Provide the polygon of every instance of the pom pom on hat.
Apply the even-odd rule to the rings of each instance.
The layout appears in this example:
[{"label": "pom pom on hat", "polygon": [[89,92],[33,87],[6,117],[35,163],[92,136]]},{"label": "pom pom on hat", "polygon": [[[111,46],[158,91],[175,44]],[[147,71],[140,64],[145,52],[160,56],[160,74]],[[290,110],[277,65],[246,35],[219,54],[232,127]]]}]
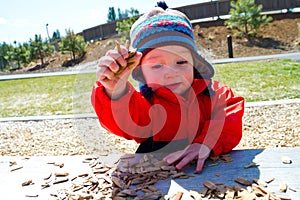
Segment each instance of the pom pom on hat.
[{"label": "pom pom on hat", "polygon": [[161,1],[157,2],[157,7],[160,7],[165,10],[169,7],[167,5],[164,1]]}]

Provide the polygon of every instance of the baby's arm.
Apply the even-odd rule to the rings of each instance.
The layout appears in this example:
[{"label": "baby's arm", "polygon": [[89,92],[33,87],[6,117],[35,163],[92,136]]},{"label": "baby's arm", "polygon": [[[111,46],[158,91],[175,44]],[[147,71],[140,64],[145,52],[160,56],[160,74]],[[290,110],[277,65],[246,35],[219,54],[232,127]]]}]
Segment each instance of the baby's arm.
[{"label": "baby's arm", "polygon": [[97,72],[97,78],[99,82],[103,85],[108,96],[112,99],[118,99],[126,93],[127,89],[126,85],[128,78],[130,74],[130,70],[138,65],[140,61],[142,54],[137,51],[130,59],[131,61],[129,69],[128,64],[128,59],[130,55],[127,48],[118,44],[115,49],[107,51],[106,55],[100,58],[98,65]]},{"label": "baby's arm", "polygon": [[227,86],[223,86],[219,83],[215,82],[213,86],[216,93],[210,100],[212,109],[211,114],[211,119],[205,121],[202,131],[195,139],[194,142],[202,143],[206,145],[212,149],[212,155],[215,156],[222,154],[227,153],[237,146],[241,139],[242,135],[242,119],[244,111],[244,98],[239,96],[234,95],[231,89]]},{"label": "baby's arm", "polygon": [[196,159],[197,161],[196,171],[199,172],[201,171],[205,161],[209,156],[210,154],[217,155],[227,153],[235,147],[239,142],[241,138],[242,134],[242,118],[244,110],[244,98],[234,95],[230,88],[221,86],[217,83],[215,83],[214,86],[216,93],[211,99],[207,99],[206,105],[212,103],[212,117],[205,122],[201,133],[194,139],[193,143],[183,150],[173,153],[169,155],[164,158],[168,163],[174,163],[179,161],[176,166],[179,170],[193,160]]}]

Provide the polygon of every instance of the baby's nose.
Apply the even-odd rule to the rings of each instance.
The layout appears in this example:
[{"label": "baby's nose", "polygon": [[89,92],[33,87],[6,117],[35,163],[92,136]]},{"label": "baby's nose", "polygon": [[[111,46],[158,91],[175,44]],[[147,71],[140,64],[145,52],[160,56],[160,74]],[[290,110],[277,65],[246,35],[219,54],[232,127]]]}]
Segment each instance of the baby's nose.
[{"label": "baby's nose", "polygon": [[172,67],[170,66],[165,66],[166,71],[165,74],[165,78],[172,78],[178,75],[178,71]]}]

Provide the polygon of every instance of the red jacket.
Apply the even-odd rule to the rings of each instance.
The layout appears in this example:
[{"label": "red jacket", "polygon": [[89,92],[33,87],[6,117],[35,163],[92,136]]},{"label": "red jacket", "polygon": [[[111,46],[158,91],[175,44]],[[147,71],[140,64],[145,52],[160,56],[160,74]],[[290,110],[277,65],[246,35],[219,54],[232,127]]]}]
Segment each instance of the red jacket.
[{"label": "red jacket", "polygon": [[244,98],[235,96],[230,88],[215,81],[212,82],[212,87],[215,94],[211,96],[200,93],[204,91],[211,80],[195,79],[189,92],[186,99],[181,96],[176,95],[166,88],[161,88],[155,91],[151,103],[147,100],[128,83],[129,91],[124,96],[117,100],[111,100],[106,94],[103,86],[98,81],[92,90],[92,104],[102,126],[112,133],[127,139],[133,139],[137,142],[140,143],[152,136],[154,141],[167,141],[185,139],[187,138],[191,143],[197,142],[209,146],[212,150],[213,155],[217,155],[228,152],[234,148],[239,142],[242,136],[242,119],[244,111]]}]

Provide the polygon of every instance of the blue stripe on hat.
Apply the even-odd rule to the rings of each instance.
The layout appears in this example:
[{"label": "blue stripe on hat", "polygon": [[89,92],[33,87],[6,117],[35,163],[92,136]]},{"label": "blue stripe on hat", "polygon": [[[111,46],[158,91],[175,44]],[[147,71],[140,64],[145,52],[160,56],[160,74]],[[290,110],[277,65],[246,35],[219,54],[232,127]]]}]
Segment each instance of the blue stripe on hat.
[{"label": "blue stripe on hat", "polygon": [[166,42],[171,42],[173,41],[178,42],[185,43],[192,47],[193,48],[195,52],[197,52],[197,48],[194,42],[187,38],[183,36],[161,36],[163,37],[154,38],[151,40],[147,42],[140,47],[139,46],[138,51],[142,52],[143,51],[146,49],[151,47],[159,43]]},{"label": "blue stripe on hat", "polygon": [[153,35],[164,32],[170,32],[170,31],[174,33],[182,33],[186,35],[192,39],[194,39],[194,37],[193,32],[188,29],[187,28],[183,26],[178,26],[177,24],[173,24],[171,25],[160,27],[153,27],[148,29],[144,31],[141,31],[139,36],[137,37],[135,41],[133,41],[132,45],[135,49],[139,44],[140,42],[149,37],[153,37]]}]

